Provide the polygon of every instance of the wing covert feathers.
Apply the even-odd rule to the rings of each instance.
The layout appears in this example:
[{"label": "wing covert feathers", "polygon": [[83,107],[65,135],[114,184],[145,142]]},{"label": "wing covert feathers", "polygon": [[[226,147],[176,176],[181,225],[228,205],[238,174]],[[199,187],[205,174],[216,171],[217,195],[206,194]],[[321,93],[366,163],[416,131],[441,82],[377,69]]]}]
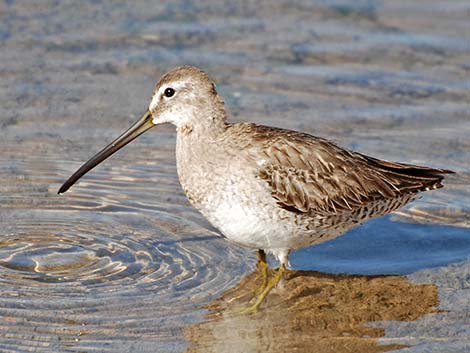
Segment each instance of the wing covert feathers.
[{"label": "wing covert feathers", "polygon": [[[252,158],[265,161],[258,170],[258,176],[267,182],[273,196],[281,206],[291,211],[303,213],[313,213],[327,215],[353,211],[378,200],[388,199],[393,200],[423,191],[442,187],[443,174],[452,173],[448,170],[384,161],[342,148],[327,140],[298,132],[250,124],[238,124],[239,128],[256,141],[250,149],[257,155]],[[259,150],[254,146],[263,146]]]}]

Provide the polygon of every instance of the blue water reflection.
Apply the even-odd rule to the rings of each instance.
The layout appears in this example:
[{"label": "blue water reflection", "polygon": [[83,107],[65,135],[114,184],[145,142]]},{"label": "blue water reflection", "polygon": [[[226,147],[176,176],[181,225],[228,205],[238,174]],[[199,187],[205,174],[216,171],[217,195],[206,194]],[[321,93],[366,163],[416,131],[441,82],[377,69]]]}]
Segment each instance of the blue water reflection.
[{"label": "blue water reflection", "polygon": [[343,236],[319,245],[299,250],[292,254],[290,258],[291,266],[296,269],[313,270],[331,273],[364,274],[409,274],[421,269],[440,266],[466,259],[470,256],[470,229],[439,225],[406,223],[393,221],[391,216],[386,216],[368,222],[354,229]]}]

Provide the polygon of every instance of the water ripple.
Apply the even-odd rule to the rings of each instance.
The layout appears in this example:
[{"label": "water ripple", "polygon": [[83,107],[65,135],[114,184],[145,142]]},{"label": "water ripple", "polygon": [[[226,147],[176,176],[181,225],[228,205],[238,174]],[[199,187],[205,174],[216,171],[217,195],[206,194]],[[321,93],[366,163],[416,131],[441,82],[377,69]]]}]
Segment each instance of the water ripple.
[{"label": "water ripple", "polygon": [[[246,269],[243,250],[230,245],[201,228],[189,227],[182,218],[177,225],[158,220],[149,215],[133,213],[102,213],[81,211],[77,217],[77,211],[39,211],[5,214],[10,221],[0,242],[0,318],[0,330],[7,332],[14,342],[24,342],[23,350],[31,349],[32,334],[38,351],[50,349],[50,345],[63,349],[68,345],[85,349],[89,344],[113,351],[107,340],[120,340],[125,344],[138,337],[152,337],[157,333],[171,342],[175,330],[179,330],[187,318],[200,316],[199,307],[232,286]],[[3,344],[0,349],[9,350],[8,345]],[[39,342],[48,342],[44,347]]]}]

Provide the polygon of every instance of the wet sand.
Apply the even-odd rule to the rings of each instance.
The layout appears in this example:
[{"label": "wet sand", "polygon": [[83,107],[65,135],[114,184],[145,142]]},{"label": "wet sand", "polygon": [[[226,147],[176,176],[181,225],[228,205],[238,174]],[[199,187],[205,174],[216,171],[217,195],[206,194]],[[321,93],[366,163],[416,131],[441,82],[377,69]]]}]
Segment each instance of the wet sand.
[{"label": "wet sand", "polygon": [[246,277],[234,288],[223,294],[221,298],[208,305],[210,313],[204,322],[188,329],[185,334],[192,343],[187,352],[317,352],[384,352],[406,347],[398,344],[379,344],[378,339],[386,334],[383,328],[371,326],[370,322],[383,321],[414,321],[427,314],[436,313],[438,304],[438,293],[437,286],[430,284],[412,284],[403,276],[365,276],[329,275],[321,273],[304,271],[288,271],[282,286],[270,295],[262,310],[252,315],[242,314],[238,312],[247,306],[262,277],[255,273]]}]

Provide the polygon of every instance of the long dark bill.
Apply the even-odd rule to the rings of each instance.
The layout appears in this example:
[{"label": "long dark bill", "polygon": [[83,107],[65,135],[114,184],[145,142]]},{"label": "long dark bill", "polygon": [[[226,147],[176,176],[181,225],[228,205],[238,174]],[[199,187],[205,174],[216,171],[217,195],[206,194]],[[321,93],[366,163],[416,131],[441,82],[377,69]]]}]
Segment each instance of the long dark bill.
[{"label": "long dark bill", "polygon": [[73,185],[84,175],[104,160],[148,130],[154,126],[151,113],[148,110],[139,120],[126,131],[116,139],[79,168],[58,190],[58,194],[61,194],[65,192]]}]

